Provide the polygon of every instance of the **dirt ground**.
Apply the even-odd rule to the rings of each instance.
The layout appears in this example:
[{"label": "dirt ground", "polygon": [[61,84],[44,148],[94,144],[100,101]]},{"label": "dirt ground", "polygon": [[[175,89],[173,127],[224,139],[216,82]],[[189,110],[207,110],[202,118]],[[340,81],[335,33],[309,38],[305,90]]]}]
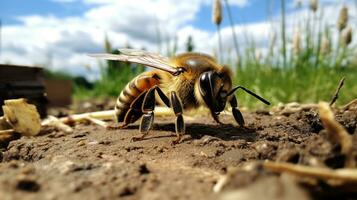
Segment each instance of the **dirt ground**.
[{"label": "dirt ground", "polygon": [[[68,134],[52,129],[43,130],[40,136],[30,138],[24,137],[1,146],[0,159],[0,199],[121,199],[237,199],[235,191],[248,191],[248,193],[240,193],[240,199],[357,199],[357,189],[343,190],[319,182],[311,186],[297,182],[289,175],[282,175],[258,169],[250,172],[239,169],[254,161],[272,160],[307,165],[324,166],[335,169],[343,167],[344,156],[339,153],[338,148],[330,143],[320,121],[316,110],[311,109],[288,114],[272,114],[264,110],[253,112],[243,112],[246,122],[246,128],[238,127],[230,115],[224,115],[220,118],[227,125],[218,125],[209,117],[204,116],[186,119],[187,131],[182,143],[171,147],[170,143],[174,138],[174,118],[166,117],[156,117],[154,128],[144,141],[131,142],[131,138],[138,135],[138,123],[122,130],[107,130],[99,126],[88,124],[79,124],[74,127],[74,133]],[[357,142],[356,132],[357,114],[356,110],[335,111],[337,120],[344,126]],[[217,189],[220,181],[228,173],[231,179],[222,189]]]}]

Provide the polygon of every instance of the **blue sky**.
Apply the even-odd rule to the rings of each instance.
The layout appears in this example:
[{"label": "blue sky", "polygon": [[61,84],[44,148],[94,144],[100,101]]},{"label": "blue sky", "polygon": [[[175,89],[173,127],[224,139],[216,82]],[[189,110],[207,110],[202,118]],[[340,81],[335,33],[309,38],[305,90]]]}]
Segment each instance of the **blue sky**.
[{"label": "blue sky", "polygon": [[[212,0],[77,0],[0,0],[0,18],[2,22],[0,62],[19,64],[45,66],[55,70],[65,70],[75,74],[86,74],[89,78],[94,79],[98,77],[98,61],[88,57],[86,53],[103,52],[104,37],[108,37],[114,47],[122,47],[128,44],[135,48],[140,48],[144,47],[151,51],[165,53],[165,49],[173,45],[177,40],[179,52],[184,50],[187,37],[192,35],[196,46],[196,50],[212,54],[217,50],[217,40],[216,27],[211,23]],[[247,35],[256,42],[258,51],[264,52],[274,31],[279,29],[280,0],[229,0],[234,20],[236,24],[235,28],[241,49],[245,48]],[[287,34],[292,36],[297,24],[297,19],[306,17],[308,9],[309,0],[301,0],[303,7],[298,10],[295,5],[298,0],[287,0]],[[345,3],[354,8],[356,0],[319,0],[319,7],[324,7],[324,12],[333,27],[336,20],[338,14],[337,10]],[[232,35],[225,6],[223,8],[222,36],[225,55],[232,54]],[[356,9],[351,9],[350,14],[352,26],[356,27]],[[91,72],[87,72],[90,65]],[[158,41],[158,35],[162,37]]]},{"label": "blue sky", "polygon": [[[21,23],[18,19],[19,16],[38,15],[49,16],[49,15],[62,18],[80,16],[90,9],[96,6],[94,5],[89,5],[81,1],[76,1],[66,0],[62,1],[44,0],[27,0],[25,3],[24,0],[0,0],[0,18],[2,21],[3,25],[9,25]],[[265,0],[252,0],[241,6],[232,6],[231,9],[235,23],[243,24],[266,20],[267,20],[269,8],[275,16],[279,11],[279,5],[277,2]],[[203,4],[200,8],[196,18],[191,22],[193,26],[206,30],[214,30],[214,27],[211,22],[211,17],[212,9],[210,4]],[[229,25],[229,21],[224,19],[222,26],[226,26]],[[227,19],[227,12],[224,12],[224,18]]]},{"label": "blue sky", "polygon": [[5,25],[9,24],[20,23],[17,19],[18,16],[35,15],[53,15],[59,17],[65,17],[82,15],[85,11],[89,9],[90,7],[78,1],[66,3],[64,3],[48,0],[0,0],[0,17]]}]

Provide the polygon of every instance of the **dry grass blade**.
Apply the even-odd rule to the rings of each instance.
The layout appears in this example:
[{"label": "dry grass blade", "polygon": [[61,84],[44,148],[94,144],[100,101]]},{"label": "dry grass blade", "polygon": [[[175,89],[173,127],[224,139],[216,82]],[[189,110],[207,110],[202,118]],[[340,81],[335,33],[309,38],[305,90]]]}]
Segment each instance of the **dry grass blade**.
[{"label": "dry grass blade", "polygon": [[[62,122],[66,124],[72,124],[73,122],[77,122],[88,121],[86,120],[94,121],[91,119],[104,120],[114,120],[115,118],[115,110],[107,110],[105,111],[90,112],[86,113],[78,114],[71,115],[67,117],[63,117],[59,119]],[[170,108],[158,106],[155,109],[155,115],[158,116],[173,116],[174,114],[171,108]]]},{"label": "dry grass blade", "polygon": [[357,99],[355,99],[351,101],[342,107],[342,110],[357,109]]},{"label": "dry grass blade", "polygon": [[340,81],[338,86],[334,94],[332,99],[331,100],[329,105],[331,106],[335,103],[338,98],[338,93],[339,95],[340,90],[344,84],[345,78],[344,76]]},{"label": "dry grass blade", "polygon": [[335,120],[334,115],[329,106],[326,102],[322,102],[320,103],[319,104],[319,112],[321,120],[329,136],[330,140],[333,144],[340,144],[341,146],[341,153],[345,155],[346,157],[345,163],[345,167],[347,167],[351,168],[355,167],[355,162],[353,150],[353,144],[352,139],[351,137],[343,126]]},{"label": "dry grass blade", "polygon": [[[326,181],[341,181],[344,183],[357,183],[357,170],[355,169],[340,169],[334,170],[326,168],[305,166],[287,163],[282,163],[269,161],[265,161],[263,164],[264,168],[272,171],[279,172],[279,173],[286,172],[299,176],[307,177],[325,180]],[[335,183],[337,182],[333,182],[331,183]]]},{"label": "dry grass blade", "polygon": [[112,120],[114,119],[115,111],[113,110],[107,110],[107,111],[89,112],[90,113],[77,114],[71,115],[67,117],[63,117],[59,119],[62,122],[66,124],[71,124],[74,122],[78,122],[85,121],[89,118],[91,118],[103,120]]},{"label": "dry grass blade", "polygon": [[[105,111],[101,111],[93,112],[78,114],[71,115],[67,117],[63,117],[58,119],[51,116],[50,120],[44,123],[48,125],[51,123],[58,128],[59,127],[63,127],[63,126],[59,124],[59,122],[64,125],[78,123],[88,121],[103,127],[107,128],[110,126],[104,121],[107,120],[114,120],[115,118],[115,110],[107,110]],[[171,108],[163,107],[159,106],[155,108],[155,115],[158,116],[174,116],[174,114]],[[69,130],[66,132],[72,132],[67,128],[63,128]],[[186,116],[186,118],[190,119],[190,118]]]}]

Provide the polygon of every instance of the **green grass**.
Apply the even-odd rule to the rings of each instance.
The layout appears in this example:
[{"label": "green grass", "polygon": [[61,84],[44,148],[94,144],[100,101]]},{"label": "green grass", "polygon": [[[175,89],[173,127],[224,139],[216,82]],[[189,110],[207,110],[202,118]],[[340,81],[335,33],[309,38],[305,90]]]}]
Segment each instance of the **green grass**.
[{"label": "green grass", "polygon": [[[337,103],[341,105],[350,101],[357,97],[357,85],[355,81],[357,76],[357,70],[350,68],[329,68],[325,67],[315,68],[307,67],[283,69],[274,68],[264,69],[257,67],[246,67],[238,74],[237,74],[235,82],[240,85],[242,85],[254,91],[270,101],[273,105],[281,102],[285,103],[290,102],[310,103],[322,101],[330,101],[338,85],[339,81],[342,77],[346,77],[345,83],[340,92],[340,95]],[[258,100],[243,92],[238,92],[238,99],[241,106],[247,106],[251,108],[258,108],[264,106]]]}]

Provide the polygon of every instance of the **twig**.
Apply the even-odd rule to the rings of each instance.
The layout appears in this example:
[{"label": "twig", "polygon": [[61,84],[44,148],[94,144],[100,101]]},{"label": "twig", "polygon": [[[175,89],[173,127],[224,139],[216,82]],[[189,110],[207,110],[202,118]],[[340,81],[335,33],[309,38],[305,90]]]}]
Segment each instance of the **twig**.
[{"label": "twig", "polygon": [[73,132],[73,129],[69,126],[64,123],[59,119],[56,117],[52,116],[48,116],[47,119],[43,120],[41,124],[41,126],[51,126],[68,134],[69,134]]},{"label": "twig", "polygon": [[90,117],[87,117],[86,119],[91,122],[100,126],[105,127],[103,128],[108,128],[108,124],[105,122],[101,120]]},{"label": "twig", "polygon": [[345,78],[344,76],[340,81],[338,86],[331,100],[329,105],[331,106],[335,103],[338,98],[338,95],[340,90],[344,84]]},{"label": "twig", "polygon": [[270,161],[265,161],[263,164],[263,168],[271,170],[277,172],[286,172],[294,174],[298,176],[300,176],[321,179],[327,181],[334,180],[352,183],[357,183],[357,170],[355,169],[342,169],[332,170],[327,168],[315,167],[306,166],[287,163],[282,163]]},{"label": "twig", "polygon": [[15,132],[14,129],[8,129],[6,130],[0,130],[0,135],[11,134],[13,134]]},{"label": "twig", "polygon": [[[78,114],[71,115],[67,117],[63,117],[59,119],[62,122],[66,124],[70,124],[74,122],[78,122],[85,121],[90,119],[107,120],[113,120],[115,115],[115,111],[113,110],[108,110],[104,111],[101,111],[93,112]],[[173,116],[174,114],[171,108],[163,107],[161,107],[159,106],[155,108],[155,115],[158,116],[167,116],[171,115]]]},{"label": "twig", "polygon": [[115,111],[113,110],[109,110],[105,111],[102,111],[94,112],[79,114],[71,115],[67,117],[63,117],[59,119],[62,122],[66,124],[70,124],[73,122],[78,122],[86,120],[88,120],[88,118],[93,118],[103,120],[112,120],[114,119]]},{"label": "twig", "polygon": [[357,99],[355,99],[351,101],[342,107],[343,110],[347,110],[351,108],[350,107],[354,105],[357,109]]}]

